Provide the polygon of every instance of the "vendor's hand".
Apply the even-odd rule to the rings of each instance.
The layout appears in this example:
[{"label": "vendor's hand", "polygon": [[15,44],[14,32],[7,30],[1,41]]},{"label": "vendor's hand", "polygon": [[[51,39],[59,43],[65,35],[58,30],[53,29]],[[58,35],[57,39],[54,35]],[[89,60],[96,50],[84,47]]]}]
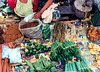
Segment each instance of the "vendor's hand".
[{"label": "vendor's hand", "polygon": [[41,12],[37,12],[33,17],[35,19],[39,19],[40,18],[42,13]]}]

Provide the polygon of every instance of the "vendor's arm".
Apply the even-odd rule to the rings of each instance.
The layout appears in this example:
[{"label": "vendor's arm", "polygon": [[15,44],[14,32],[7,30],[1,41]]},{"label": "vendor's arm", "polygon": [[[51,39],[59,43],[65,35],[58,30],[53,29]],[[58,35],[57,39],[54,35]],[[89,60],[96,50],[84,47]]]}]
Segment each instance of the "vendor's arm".
[{"label": "vendor's arm", "polygon": [[33,18],[37,19],[40,18],[41,14],[52,4],[53,0],[48,0],[44,6],[40,11],[35,14]]},{"label": "vendor's arm", "polygon": [[38,5],[37,4],[37,1],[36,0],[32,0],[33,7],[34,6]]}]

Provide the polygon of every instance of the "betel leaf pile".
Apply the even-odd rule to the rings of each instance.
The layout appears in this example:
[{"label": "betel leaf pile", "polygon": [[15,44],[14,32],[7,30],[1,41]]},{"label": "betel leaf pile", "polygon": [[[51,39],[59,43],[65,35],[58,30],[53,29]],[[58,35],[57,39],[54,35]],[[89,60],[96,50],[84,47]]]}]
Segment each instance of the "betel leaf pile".
[{"label": "betel leaf pile", "polygon": [[38,44],[35,42],[31,42],[28,40],[25,42],[28,44],[25,49],[25,55],[26,55],[28,56],[37,54],[42,53],[50,51],[49,50],[46,45]]},{"label": "betel leaf pile", "polygon": [[75,42],[70,41],[72,42],[64,40],[66,41],[61,43],[60,43],[56,40],[53,44],[51,48],[50,59],[55,61],[59,61],[63,60],[68,61],[73,59],[73,57],[76,57],[78,59],[76,60],[81,59],[81,54],[80,56],[79,48],[77,48],[75,44],[73,43]]},{"label": "betel leaf pile", "polygon": [[55,64],[50,62],[47,60],[42,56],[41,56],[39,61],[39,58],[37,62],[36,60],[36,62],[32,64],[32,63],[29,62],[31,61],[25,60],[25,61],[28,66],[30,70],[29,72],[60,72],[56,70],[55,65]]}]

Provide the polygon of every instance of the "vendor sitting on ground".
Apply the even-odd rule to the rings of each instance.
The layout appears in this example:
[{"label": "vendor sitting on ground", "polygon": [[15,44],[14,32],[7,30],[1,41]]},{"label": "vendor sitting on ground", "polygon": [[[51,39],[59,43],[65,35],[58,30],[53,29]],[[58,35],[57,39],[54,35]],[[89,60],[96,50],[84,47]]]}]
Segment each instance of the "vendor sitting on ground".
[{"label": "vendor sitting on ground", "polygon": [[[41,2],[41,7],[42,5],[43,7],[42,8],[38,7],[39,5],[38,6],[39,2],[38,0],[8,0],[8,2],[7,0],[8,4],[13,11],[20,17],[25,17],[33,13],[34,12],[36,12],[36,9],[38,11],[34,16],[33,18],[37,19],[40,18],[42,13],[52,4],[53,0],[47,0],[47,1],[45,0],[40,0],[43,2],[44,1],[46,2],[44,3],[43,4],[45,5],[43,6],[42,4]],[[39,9],[40,9],[40,10],[39,11]]]}]

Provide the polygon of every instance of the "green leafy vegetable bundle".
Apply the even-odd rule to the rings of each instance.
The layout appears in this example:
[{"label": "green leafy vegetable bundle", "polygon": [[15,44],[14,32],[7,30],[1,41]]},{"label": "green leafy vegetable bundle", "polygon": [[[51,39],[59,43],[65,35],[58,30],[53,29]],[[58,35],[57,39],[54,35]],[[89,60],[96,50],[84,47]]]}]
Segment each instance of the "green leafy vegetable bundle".
[{"label": "green leafy vegetable bundle", "polygon": [[46,24],[44,29],[43,30],[43,37],[44,41],[45,39],[49,39],[50,37],[50,31],[49,24]]},{"label": "green leafy vegetable bundle", "polygon": [[59,61],[63,60],[68,61],[73,59],[73,57],[76,57],[78,59],[82,58],[81,57],[79,50],[79,48],[77,48],[75,44],[72,42],[64,40],[66,41],[61,43],[60,43],[56,40],[53,44],[51,48],[51,52],[50,57],[51,60]]},{"label": "green leafy vegetable bundle", "polygon": [[71,71],[84,72],[93,72],[88,66],[86,61],[83,57],[82,59],[72,63],[68,62],[66,63],[65,67],[65,71]]},{"label": "green leafy vegetable bundle", "polygon": [[55,67],[55,64],[50,62],[47,60],[42,56],[41,55],[40,60],[38,59],[39,60],[32,65],[30,62],[31,61],[25,60],[25,61],[28,66],[29,66],[30,72],[58,72]]}]

